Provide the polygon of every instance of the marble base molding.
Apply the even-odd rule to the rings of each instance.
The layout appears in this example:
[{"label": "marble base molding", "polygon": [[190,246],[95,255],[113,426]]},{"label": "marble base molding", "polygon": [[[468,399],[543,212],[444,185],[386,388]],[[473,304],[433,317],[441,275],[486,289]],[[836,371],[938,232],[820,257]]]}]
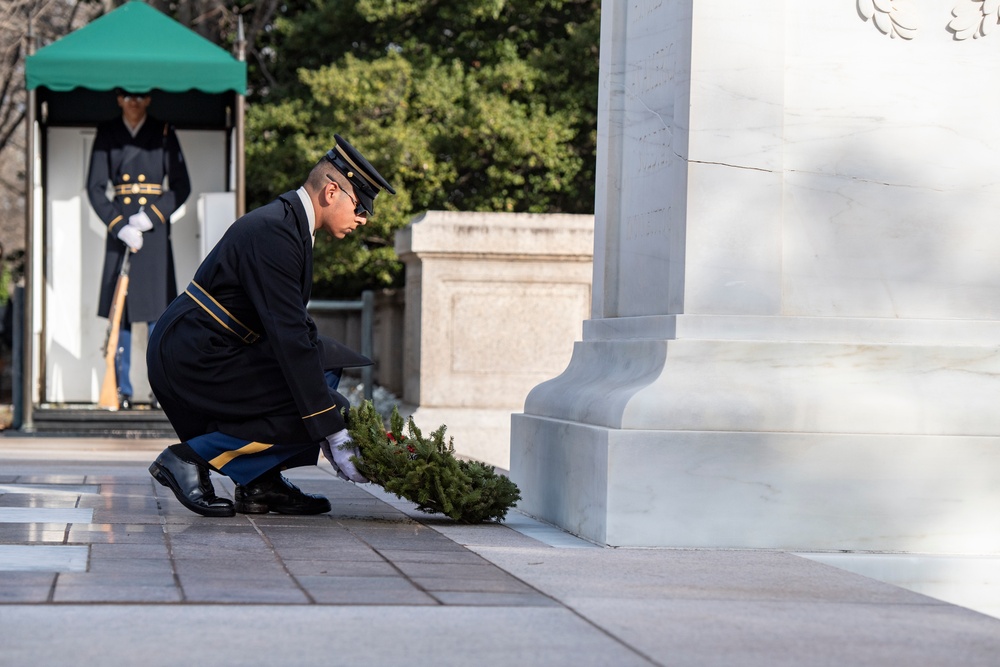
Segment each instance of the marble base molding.
[{"label": "marble base molding", "polygon": [[[512,416],[511,471],[523,494],[520,510],[594,541],[615,546],[643,546],[1000,554],[1000,486],[995,473],[1000,464],[1000,410],[996,409],[995,377],[1000,374],[999,323],[921,323],[863,319],[682,317],[588,321],[585,340],[578,343],[565,373],[535,388],[526,399],[525,413]],[[753,332],[753,340],[725,340],[727,331]],[[678,338],[641,338],[638,334],[670,330]],[[695,333],[713,338],[683,337]]]},{"label": "marble base molding", "polygon": [[993,473],[1000,464],[1000,438],[993,436],[939,436],[611,429],[518,413],[512,420],[512,476],[524,496],[517,509],[595,542],[615,546],[646,547],[770,549],[812,551],[916,552],[942,554],[1000,554],[1000,533],[995,529],[1000,511],[1000,492]]}]

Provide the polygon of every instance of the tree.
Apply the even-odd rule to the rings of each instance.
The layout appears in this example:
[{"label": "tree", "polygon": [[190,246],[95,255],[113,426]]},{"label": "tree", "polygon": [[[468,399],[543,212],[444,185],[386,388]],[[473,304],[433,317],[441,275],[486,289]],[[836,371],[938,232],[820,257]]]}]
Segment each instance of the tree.
[{"label": "tree", "polygon": [[[600,0],[574,0],[322,0],[148,0],[151,4],[226,49],[236,40],[237,17],[243,15],[250,86],[247,123],[247,200],[254,207],[299,184],[310,167],[341,133],[374,161],[400,194],[379,199],[378,214],[346,243],[317,242],[316,297],[356,296],[362,289],[400,284],[403,271],[392,249],[394,233],[417,212],[430,209],[477,211],[593,212],[593,201]],[[120,0],[6,0],[0,7],[0,57],[0,222],[15,227],[6,251],[17,250],[23,242],[24,42],[30,17],[40,48],[125,2]]]},{"label": "tree", "polygon": [[485,211],[591,213],[593,208],[599,28],[599,0],[456,0],[447,4],[432,0],[348,0],[341,2],[289,2],[258,49],[271,57],[253,76],[254,97],[248,113],[248,201],[257,206],[298,185],[307,170],[334,142],[334,132],[345,136],[385,174],[399,194],[378,199],[377,215],[346,242],[318,243],[314,295],[327,298],[355,296],[360,290],[400,284],[402,271],[392,249],[393,234],[415,213],[430,209]]},{"label": "tree", "polygon": [[[88,22],[101,8],[100,4],[92,0],[73,0],[55,3],[51,0],[5,0],[0,6],[0,259],[9,262],[22,262],[24,242],[25,193],[24,188],[25,140],[24,122],[27,105],[25,85],[24,60],[27,54],[27,40],[30,24],[34,39],[39,45],[43,45]],[[5,291],[0,294],[0,301],[6,300],[7,295]]]}]

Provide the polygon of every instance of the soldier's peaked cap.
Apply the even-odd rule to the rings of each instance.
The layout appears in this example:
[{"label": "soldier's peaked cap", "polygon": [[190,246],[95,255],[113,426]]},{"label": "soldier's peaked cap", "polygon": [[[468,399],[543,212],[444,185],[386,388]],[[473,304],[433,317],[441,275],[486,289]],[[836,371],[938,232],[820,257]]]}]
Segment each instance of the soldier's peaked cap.
[{"label": "soldier's peaked cap", "polygon": [[395,194],[395,190],[390,185],[368,161],[347,141],[339,135],[335,135],[335,146],[327,152],[325,158],[335,166],[350,181],[361,204],[369,214],[373,214],[374,199],[383,188],[391,194]]}]

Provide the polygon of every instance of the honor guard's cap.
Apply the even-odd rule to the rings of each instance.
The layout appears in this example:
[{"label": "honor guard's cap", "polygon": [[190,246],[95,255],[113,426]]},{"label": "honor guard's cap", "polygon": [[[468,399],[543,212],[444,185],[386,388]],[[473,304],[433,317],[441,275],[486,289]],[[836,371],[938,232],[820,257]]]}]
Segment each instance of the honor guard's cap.
[{"label": "honor guard's cap", "polygon": [[360,203],[369,214],[373,214],[374,200],[381,190],[385,189],[391,194],[397,193],[390,185],[366,159],[348,142],[339,135],[335,135],[336,145],[326,153],[325,158],[347,177],[354,188]]}]

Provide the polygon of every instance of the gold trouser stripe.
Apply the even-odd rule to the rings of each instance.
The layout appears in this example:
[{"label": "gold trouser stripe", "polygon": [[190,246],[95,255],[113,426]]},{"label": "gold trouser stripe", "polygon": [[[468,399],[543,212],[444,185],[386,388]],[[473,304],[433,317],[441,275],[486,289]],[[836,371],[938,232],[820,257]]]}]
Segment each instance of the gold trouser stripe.
[{"label": "gold trouser stripe", "polygon": [[335,405],[328,408],[311,414],[304,417],[302,419],[306,419],[322,414],[335,408],[336,407]]},{"label": "gold trouser stripe", "polygon": [[243,455],[256,453],[267,450],[274,445],[256,442],[251,442],[236,450],[225,452],[212,459],[208,464],[218,470],[236,458]]}]

